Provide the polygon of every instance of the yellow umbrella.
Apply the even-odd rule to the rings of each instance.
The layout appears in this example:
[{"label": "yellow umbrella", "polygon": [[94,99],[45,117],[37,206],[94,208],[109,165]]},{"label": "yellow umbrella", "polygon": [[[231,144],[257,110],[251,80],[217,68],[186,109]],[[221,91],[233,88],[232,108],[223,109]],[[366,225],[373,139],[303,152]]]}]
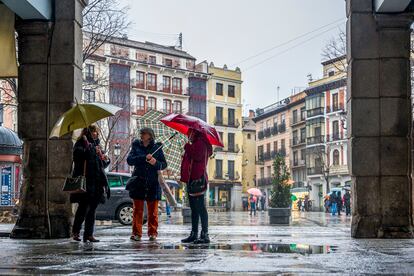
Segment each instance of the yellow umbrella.
[{"label": "yellow umbrella", "polygon": [[51,131],[50,138],[55,137],[60,137],[74,130],[87,127],[92,124],[104,118],[109,117],[115,115],[119,111],[123,109],[121,108],[110,104],[102,103],[89,103],[85,104],[77,104],[73,107],[67,111],[60,117]]}]

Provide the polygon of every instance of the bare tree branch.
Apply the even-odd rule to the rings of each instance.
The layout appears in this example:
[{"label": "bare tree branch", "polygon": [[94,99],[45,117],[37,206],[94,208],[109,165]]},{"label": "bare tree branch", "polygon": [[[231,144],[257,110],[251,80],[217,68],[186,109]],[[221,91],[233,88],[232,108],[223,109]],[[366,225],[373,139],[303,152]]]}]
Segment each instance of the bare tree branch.
[{"label": "bare tree branch", "polygon": [[345,59],[346,53],[346,33],[341,29],[340,29],[338,34],[330,39],[322,50],[322,57],[323,61],[334,60],[332,59],[337,59],[339,60],[333,63],[333,64],[336,69],[340,72],[346,72],[346,57]]},{"label": "bare tree branch", "polygon": [[83,30],[85,35],[83,51],[83,62],[89,58],[104,44],[110,39],[110,37],[116,36],[120,37],[126,34],[128,28],[130,27],[131,23],[127,18],[127,13],[130,7],[126,6],[122,7],[119,0],[92,0],[83,12],[83,21],[84,19]]}]

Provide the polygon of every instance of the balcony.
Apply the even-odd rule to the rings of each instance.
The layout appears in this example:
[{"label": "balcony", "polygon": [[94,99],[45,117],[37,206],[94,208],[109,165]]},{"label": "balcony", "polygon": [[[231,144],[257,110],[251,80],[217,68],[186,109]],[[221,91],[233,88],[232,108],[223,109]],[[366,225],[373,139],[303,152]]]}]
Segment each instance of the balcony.
[{"label": "balcony", "polygon": [[264,138],[264,131],[259,131],[258,134],[258,139],[261,140]]},{"label": "balcony", "polygon": [[319,144],[324,143],[324,139],[325,140],[323,135],[319,135],[321,136],[308,137],[307,139],[307,143],[308,145]]},{"label": "balcony", "polygon": [[348,167],[347,165],[335,165],[331,166],[329,171],[330,175],[340,175],[349,174]]},{"label": "balcony", "polygon": [[278,128],[277,124],[274,124],[273,128],[272,126],[271,129],[271,134],[273,135],[277,135],[278,131]]},{"label": "balcony", "polygon": [[238,119],[231,121],[224,122],[224,121],[223,117],[215,117],[214,121],[214,125],[219,126],[225,126],[238,128],[240,125],[240,123]]},{"label": "balcony", "polygon": [[306,139],[304,138],[299,139],[299,137],[293,137],[293,139],[291,141],[291,145],[293,146],[297,146],[304,145],[306,143]]},{"label": "balcony", "polygon": [[239,153],[240,150],[239,145],[235,144],[237,145],[229,145],[228,148],[228,152],[235,153]]},{"label": "balcony", "polygon": [[291,126],[293,126],[301,124],[305,122],[306,121],[304,117],[299,118],[297,117],[292,117],[291,120]]},{"label": "balcony", "polygon": [[323,115],[324,113],[324,107],[318,107],[320,108],[316,108],[308,110],[307,111],[307,118],[314,117],[314,116]]},{"label": "balcony", "polygon": [[263,155],[263,159],[264,161],[268,161],[272,159],[271,152],[265,152]]},{"label": "balcony", "polygon": [[224,122],[222,117],[215,117],[214,120],[214,125],[219,126],[224,126]]},{"label": "balcony", "polygon": [[334,134],[328,135],[327,138],[327,142],[331,142],[343,140],[345,139],[343,134],[341,133],[336,133]]},{"label": "balcony", "polygon": [[286,123],[284,122],[280,124],[278,129],[279,133],[282,133],[286,131]]},{"label": "balcony", "polygon": [[341,104],[331,106],[327,106],[326,108],[326,112],[329,113],[341,111],[345,110],[344,109],[344,105],[343,103],[339,103]]},{"label": "balcony", "polygon": [[240,175],[239,172],[234,172],[236,173],[232,172],[234,173],[229,173],[228,175],[228,179],[231,180],[238,180],[240,179]]},{"label": "balcony", "polygon": [[238,128],[240,125],[240,123],[238,119],[230,121],[229,120],[228,125],[229,127],[233,127]]},{"label": "balcony", "polygon": [[265,178],[261,178],[257,179],[257,182],[258,186],[264,186],[271,185],[273,181],[272,177],[267,177]]},{"label": "balcony", "polygon": [[96,84],[97,82],[96,78],[95,78],[94,74],[86,74],[88,73],[84,74],[84,80],[89,83]]},{"label": "balcony", "polygon": [[270,137],[271,135],[271,129],[270,128],[266,128],[264,131],[264,137]]},{"label": "balcony", "polygon": [[291,166],[292,168],[296,168],[305,167],[306,163],[305,164],[305,160],[294,160],[292,161],[291,162]]},{"label": "balcony", "polygon": [[307,168],[307,173],[308,177],[310,175],[319,175],[323,174],[323,168],[321,167],[309,167],[311,168]]},{"label": "balcony", "polygon": [[282,157],[285,157],[286,155],[286,149],[285,148],[281,148],[278,152],[278,155]]},{"label": "balcony", "polygon": [[255,165],[264,165],[264,162],[263,155],[259,155],[255,163],[257,164]]},{"label": "balcony", "polygon": [[221,171],[215,171],[214,174],[214,178],[217,179],[221,179],[219,180],[224,179],[223,174],[223,172]]}]

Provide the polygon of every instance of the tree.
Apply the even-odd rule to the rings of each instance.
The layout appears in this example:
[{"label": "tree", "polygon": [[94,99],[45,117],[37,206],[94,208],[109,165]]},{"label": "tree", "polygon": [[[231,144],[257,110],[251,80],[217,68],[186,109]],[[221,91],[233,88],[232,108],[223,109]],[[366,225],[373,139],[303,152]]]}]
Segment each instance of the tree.
[{"label": "tree", "polygon": [[272,181],[272,187],[271,198],[269,203],[270,207],[275,208],[286,208],[290,207],[291,203],[291,194],[290,190],[291,188],[288,182],[290,178],[290,174],[288,170],[287,166],[285,162],[285,158],[280,155],[277,155],[274,161],[273,165],[274,169],[274,173]]},{"label": "tree", "polygon": [[330,38],[330,39],[322,50],[322,59],[325,61],[331,60],[338,59],[337,61],[333,63],[334,67],[340,72],[342,73],[346,73],[347,64],[346,57],[346,33],[341,29],[340,29],[338,34],[334,37]]},{"label": "tree", "polygon": [[89,58],[103,45],[112,37],[123,37],[131,24],[128,20],[127,13],[130,7],[126,6],[122,6],[119,0],[90,0],[89,3],[83,11],[83,28],[85,39],[84,37],[83,54],[83,62]]},{"label": "tree", "polygon": [[313,153],[315,157],[315,158],[316,167],[319,167],[323,176],[325,180],[326,188],[326,193],[329,194],[330,192],[329,180],[330,176],[330,169],[331,169],[329,157],[329,146],[327,145],[325,146],[317,147],[315,148]]}]

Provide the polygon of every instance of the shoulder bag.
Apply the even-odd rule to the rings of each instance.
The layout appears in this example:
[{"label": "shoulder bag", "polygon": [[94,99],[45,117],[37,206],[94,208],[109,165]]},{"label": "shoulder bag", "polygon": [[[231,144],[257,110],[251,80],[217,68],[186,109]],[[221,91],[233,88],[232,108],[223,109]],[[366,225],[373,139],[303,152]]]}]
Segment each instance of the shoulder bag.
[{"label": "shoulder bag", "polygon": [[[193,163],[192,159],[190,166],[189,177],[190,175],[190,180],[187,186],[187,191],[190,196],[194,197],[202,195],[206,192],[207,188],[207,182],[206,171],[201,178],[193,180],[191,180],[191,172]],[[204,166],[206,170],[207,168],[207,154],[206,156]]]},{"label": "shoulder bag", "polygon": [[86,159],[84,162],[84,166],[83,175],[82,175],[75,177],[71,177],[71,176],[66,178],[65,181],[62,191],[64,191],[72,194],[77,193],[86,193]]}]

